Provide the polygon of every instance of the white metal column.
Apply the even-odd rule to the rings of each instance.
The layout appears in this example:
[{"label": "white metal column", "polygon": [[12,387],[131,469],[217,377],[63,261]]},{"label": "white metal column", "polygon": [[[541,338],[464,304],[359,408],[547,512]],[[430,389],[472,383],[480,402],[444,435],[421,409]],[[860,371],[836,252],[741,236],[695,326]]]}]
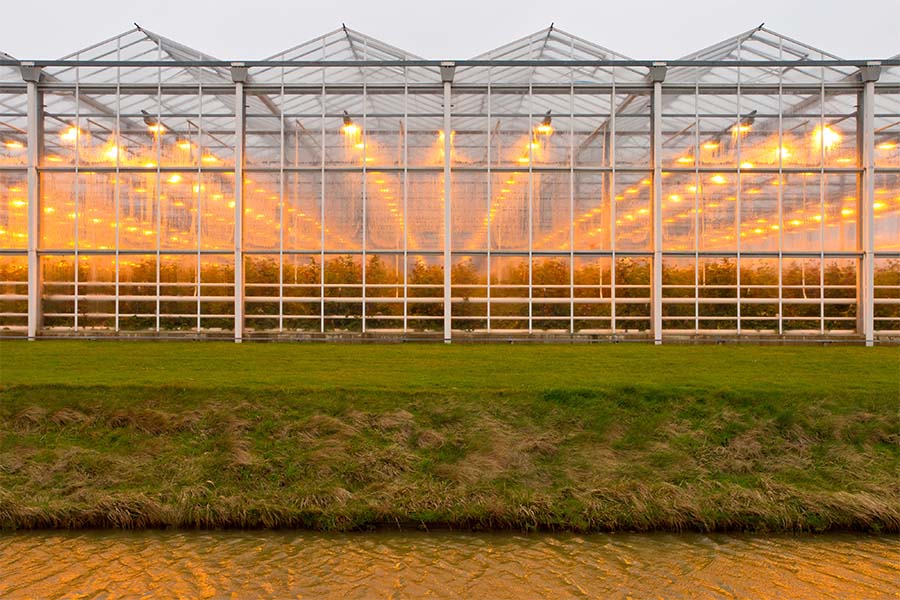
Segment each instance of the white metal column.
[{"label": "white metal column", "polygon": [[244,86],[248,75],[247,68],[241,63],[232,63],[231,70],[232,79],[235,85],[235,178],[234,249],[234,338],[236,343],[240,343],[243,337],[244,329],[244,277],[243,244],[243,197],[244,177],[243,173],[245,137],[245,109]]},{"label": "white metal column", "polygon": [[858,247],[861,257],[858,297],[859,301],[859,328],[865,339],[866,346],[874,346],[874,184],[875,175],[874,170],[874,101],[875,97],[874,86],[880,75],[880,64],[876,62],[860,68],[860,76],[864,86],[860,104],[860,116],[862,120],[862,140],[860,144],[861,182],[859,198],[859,224]]},{"label": "white metal column", "polygon": [[444,156],[444,246],[443,250],[444,266],[444,280],[443,284],[444,300],[444,309],[443,313],[444,325],[444,343],[450,343],[452,336],[452,317],[451,313],[452,303],[451,273],[452,267],[451,240],[452,223],[451,198],[451,152],[452,148],[451,105],[451,87],[456,65],[452,62],[443,62],[441,66],[441,76],[443,84],[443,106]]},{"label": "white metal column", "polygon": [[651,119],[651,158],[653,167],[652,182],[652,248],[653,254],[652,263],[651,318],[653,339],[655,344],[662,344],[662,168],[661,145],[661,116],[662,106],[661,85],[666,75],[666,67],[664,63],[655,63],[650,69],[650,78],[653,84]]},{"label": "white metal column", "polygon": [[41,315],[40,304],[41,274],[38,252],[39,238],[40,199],[38,166],[42,139],[42,100],[37,85],[40,78],[40,68],[28,63],[23,63],[21,67],[22,78],[27,82],[27,192],[28,196],[27,223],[28,230],[27,249],[28,283],[27,295],[28,299],[27,328],[28,339],[34,339],[39,331]]}]

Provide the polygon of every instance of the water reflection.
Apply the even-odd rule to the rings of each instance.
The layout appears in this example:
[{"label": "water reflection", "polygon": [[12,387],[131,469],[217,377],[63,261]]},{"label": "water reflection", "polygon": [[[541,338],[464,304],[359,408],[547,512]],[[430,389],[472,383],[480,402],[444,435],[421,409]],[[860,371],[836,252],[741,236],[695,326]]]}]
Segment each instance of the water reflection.
[{"label": "water reflection", "polygon": [[0,598],[246,598],[250,597],[431,598],[629,597],[700,598],[900,598],[900,538],[841,535],[795,537],[711,535],[538,535],[435,533],[317,534],[302,532],[45,532],[6,534],[0,537]]}]

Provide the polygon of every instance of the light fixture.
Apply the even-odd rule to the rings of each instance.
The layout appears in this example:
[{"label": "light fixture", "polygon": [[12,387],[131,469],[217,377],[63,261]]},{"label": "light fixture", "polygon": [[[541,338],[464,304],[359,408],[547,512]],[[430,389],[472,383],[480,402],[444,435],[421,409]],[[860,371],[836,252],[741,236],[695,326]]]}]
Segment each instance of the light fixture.
[{"label": "light fixture", "polygon": [[551,135],[554,130],[552,124],[551,110],[548,110],[544,116],[541,122],[536,129],[537,133],[544,135]]},{"label": "light fixture", "polygon": [[344,135],[352,136],[356,135],[360,132],[360,128],[354,123],[352,119],[349,115],[345,109],[343,112],[343,124],[341,130]]},{"label": "light fixture", "polygon": [[5,146],[10,149],[16,150],[24,148],[24,144],[22,142],[15,140],[8,140],[4,142]]},{"label": "light fixture", "polygon": [[158,135],[165,132],[165,127],[160,123],[159,118],[155,116],[142,109],[141,111],[144,123],[146,124],[150,132]]},{"label": "light fixture", "polygon": [[731,133],[736,136],[745,134],[749,132],[755,120],[757,110],[753,110],[745,116],[740,119],[731,129]]},{"label": "light fixture", "polygon": [[707,141],[701,146],[707,150],[715,150],[720,146],[720,142],[718,137]]}]

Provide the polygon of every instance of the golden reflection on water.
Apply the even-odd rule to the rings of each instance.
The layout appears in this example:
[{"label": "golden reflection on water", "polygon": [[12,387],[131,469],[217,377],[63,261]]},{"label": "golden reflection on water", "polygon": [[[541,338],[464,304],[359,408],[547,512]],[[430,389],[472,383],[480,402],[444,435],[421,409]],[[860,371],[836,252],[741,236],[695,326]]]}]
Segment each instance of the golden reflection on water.
[{"label": "golden reflection on water", "polygon": [[900,537],[828,536],[637,535],[540,535],[385,532],[370,534],[318,534],[298,532],[43,532],[0,535],[0,598],[323,598],[587,598],[900,598]]}]

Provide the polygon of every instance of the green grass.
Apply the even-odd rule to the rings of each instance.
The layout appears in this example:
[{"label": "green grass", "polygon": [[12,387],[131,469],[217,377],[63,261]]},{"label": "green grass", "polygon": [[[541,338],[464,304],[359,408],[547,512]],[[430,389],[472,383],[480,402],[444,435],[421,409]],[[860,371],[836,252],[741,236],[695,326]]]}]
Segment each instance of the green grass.
[{"label": "green grass", "polygon": [[294,527],[346,529],[403,525],[431,527],[608,530],[900,531],[900,348],[603,345],[593,346],[243,344],[172,342],[0,341],[0,527]]},{"label": "green grass", "polygon": [[734,392],[777,390],[787,393],[900,393],[900,347],[863,348],[859,347],[650,346],[643,344],[594,345],[458,345],[424,344],[368,345],[183,342],[43,341],[39,343],[4,341],[0,343],[1,382],[6,385],[70,384],[75,385],[172,385],[188,387],[296,388],[317,389],[478,390],[594,389],[638,385],[669,390],[728,390]]}]

